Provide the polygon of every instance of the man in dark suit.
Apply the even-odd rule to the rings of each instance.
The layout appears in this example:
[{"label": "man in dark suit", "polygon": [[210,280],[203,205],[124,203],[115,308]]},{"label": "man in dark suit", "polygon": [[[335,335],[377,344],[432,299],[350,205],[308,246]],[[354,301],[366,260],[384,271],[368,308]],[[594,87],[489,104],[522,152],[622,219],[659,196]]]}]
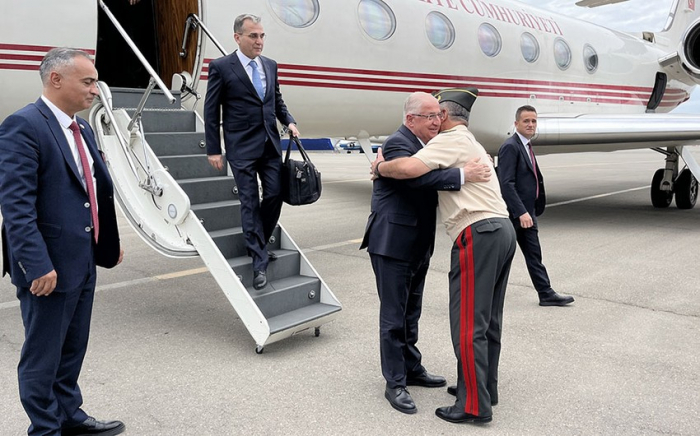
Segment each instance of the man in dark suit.
[{"label": "man in dark suit", "polygon": [[97,421],[82,410],[82,395],[77,383],[87,347],[96,279],[96,266],[112,267],[120,263],[123,253],[120,249],[113,195],[113,185],[88,123],[74,114],[89,107],[97,93],[97,73],[89,56],[78,50],[59,48],[49,51],[39,67],[44,90],[41,98],[10,116],[0,126],[0,208],[2,212],[3,274],[8,272],[17,290],[25,332],[25,339],[18,368],[20,400],[31,421],[28,435],[115,435],[124,431],[124,424],[118,421]]},{"label": "man in dark suit", "polygon": [[[361,248],[368,248],[375,275],[380,302],[380,348],[382,373],[386,381],[385,396],[392,406],[401,412],[411,414],[418,410],[406,387],[412,385],[428,387],[440,387],[446,384],[445,378],[428,373],[421,363],[422,356],[416,345],[425,279],[434,245],[436,225],[437,190],[459,190],[466,179],[475,180],[476,173],[482,174],[484,166],[473,161],[462,168],[434,171],[414,180],[375,179],[370,214]],[[412,156],[438,134],[441,122],[439,104],[431,94],[419,92],[410,95],[404,104],[404,124],[383,143],[383,155],[386,160]]]},{"label": "man in dark suit", "polygon": [[[266,271],[269,260],[275,260],[275,255],[267,250],[267,244],[277,224],[282,207],[281,190],[281,156],[280,135],[277,128],[276,119],[288,128],[293,136],[299,135],[294,119],[288,111],[280,93],[276,62],[260,55],[263,49],[265,35],[260,16],[245,14],[237,17],[234,23],[234,38],[240,49],[229,55],[215,60],[209,64],[208,83],[204,112],[207,154],[211,165],[219,170],[223,169],[224,161],[221,152],[220,130],[223,126],[226,155],[237,184],[241,208],[242,227],[248,252],[252,259],[254,274],[254,287],[259,290],[267,285]],[[261,203],[259,197],[258,175],[261,181],[263,194]]]},{"label": "man in dark suit", "polygon": [[543,264],[536,217],[544,211],[546,200],[542,174],[536,160],[530,141],[535,134],[537,125],[537,113],[534,107],[525,105],[516,110],[515,132],[499,149],[497,171],[503,197],[507,205],[510,217],[516,231],[517,241],[523,253],[531,279],[538,293],[541,306],[563,306],[574,302],[574,297],[560,295],[553,290],[546,270]]}]

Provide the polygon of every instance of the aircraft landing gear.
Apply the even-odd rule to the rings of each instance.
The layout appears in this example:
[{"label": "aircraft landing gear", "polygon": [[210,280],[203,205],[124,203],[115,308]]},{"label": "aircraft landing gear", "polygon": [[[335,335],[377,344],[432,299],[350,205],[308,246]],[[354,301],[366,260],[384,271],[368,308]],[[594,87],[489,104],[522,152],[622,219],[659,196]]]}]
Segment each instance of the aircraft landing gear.
[{"label": "aircraft landing gear", "polygon": [[690,170],[686,168],[679,175],[674,184],[674,188],[676,200],[676,206],[680,209],[691,209],[695,206],[698,194],[698,182],[692,174]]},{"label": "aircraft landing gear", "polygon": [[683,147],[673,147],[666,150],[655,148],[654,150],[666,155],[666,163],[665,167],[656,171],[652,179],[650,192],[652,205],[657,208],[667,208],[671,203],[675,194],[676,206],[680,209],[691,209],[695,206],[698,195],[698,182],[692,173],[689,166],[679,171],[679,157],[683,154],[682,156],[688,166],[698,165],[694,162],[692,155],[684,154]]},{"label": "aircraft landing gear", "polygon": [[656,208],[667,208],[671,204],[673,197],[673,190],[669,188],[668,190],[662,190],[662,184],[663,180],[665,171],[664,169],[660,169],[655,172],[652,180],[651,187],[651,199],[652,205]]}]

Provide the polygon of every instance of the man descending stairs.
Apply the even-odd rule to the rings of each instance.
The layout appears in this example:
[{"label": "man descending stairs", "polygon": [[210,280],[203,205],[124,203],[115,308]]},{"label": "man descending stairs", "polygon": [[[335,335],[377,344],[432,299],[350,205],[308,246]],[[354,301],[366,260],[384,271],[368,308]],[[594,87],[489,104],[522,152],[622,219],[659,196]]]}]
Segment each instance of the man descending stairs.
[{"label": "man descending stairs", "polygon": [[[112,172],[120,174],[115,178],[120,202],[134,227],[159,252],[170,256],[175,251],[165,246],[166,232],[180,236],[187,245],[193,245],[256,341],[258,354],[263,346],[314,326],[317,336],[320,325],[329,321],[341,310],[341,305],[281,226],[276,226],[268,244],[269,252],[277,259],[267,267],[267,285],[257,290],[253,285],[253,268],[241,226],[240,204],[236,184],[226,167],[220,170],[213,168],[207,161],[202,120],[194,111],[171,108],[180,106],[180,101],[170,107],[160,93],[150,96],[141,117],[144,135],[143,142],[138,133],[131,136],[129,147],[116,147],[114,126],[119,126],[123,136],[130,138],[125,128],[144,90],[112,89],[114,121],[105,123],[105,111],[93,110],[92,124],[102,123],[96,130]],[[143,201],[144,191],[133,188],[144,180],[134,180],[133,174],[148,171],[148,167],[163,188],[162,198],[154,196],[151,202]],[[189,216],[173,220],[156,218],[175,209],[179,214],[189,203]],[[128,168],[122,155],[128,152],[134,155],[132,159],[142,167],[141,172]],[[179,191],[182,199],[167,203]]]}]

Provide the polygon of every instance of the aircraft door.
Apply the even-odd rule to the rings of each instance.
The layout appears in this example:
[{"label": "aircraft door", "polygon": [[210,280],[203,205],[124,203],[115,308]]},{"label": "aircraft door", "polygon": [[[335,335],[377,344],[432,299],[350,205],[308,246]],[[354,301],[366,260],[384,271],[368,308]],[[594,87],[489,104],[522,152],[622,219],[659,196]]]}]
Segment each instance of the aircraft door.
[{"label": "aircraft door", "polygon": [[[139,0],[135,2],[127,0],[103,0],[109,9],[166,85],[170,87],[173,74],[186,71],[193,75],[198,54],[197,41],[193,39],[188,45],[188,56],[184,58],[179,57],[181,42],[187,16],[192,13],[200,14],[200,0]],[[150,75],[124,40],[102,9],[98,7],[98,35],[95,59],[100,78],[112,87],[147,88]]]}]

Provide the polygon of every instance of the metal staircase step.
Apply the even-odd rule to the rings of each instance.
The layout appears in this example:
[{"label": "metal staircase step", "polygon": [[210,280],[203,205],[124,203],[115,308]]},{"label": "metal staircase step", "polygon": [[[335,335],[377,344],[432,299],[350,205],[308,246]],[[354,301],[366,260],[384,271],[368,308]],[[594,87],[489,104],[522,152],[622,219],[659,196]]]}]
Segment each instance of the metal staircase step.
[{"label": "metal staircase step", "polygon": [[208,232],[234,227],[241,227],[240,208],[240,201],[236,200],[230,200],[228,201],[223,201],[208,203],[193,205],[191,208],[200,220]]},{"label": "metal staircase step", "polygon": [[[194,112],[182,110],[165,110],[151,109],[142,112],[142,121],[144,132],[148,133],[153,132],[196,132],[196,116]],[[134,115],[135,110],[128,109],[127,112],[130,117]]]},{"label": "metal staircase step", "polygon": [[[247,250],[244,235],[241,227],[231,227],[231,228],[208,232],[211,238],[219,249],[224,257],[228,259],[247,255]],[[279,238],[280,230],[278,226],[273,232],[273,237],[276,242],[272,244],[268,244],[269,249],[273,250],[279,248]]]},{"label": "metal staircase step", "polygon": [[155,154],[160,157],[164,156],[185,155],[193,155],[206,154],[204,136],[204,132],[151,132],[145,134],[146,140]]},{"label": "metal staircase step", "polygon": [[164,156],[160,158],[162,165],[167,168],[172,177],[177,180],[182,179],[187,179],[211,177],[224,176],[227,174],[227,168],[225,167],[220,170],[215,169],[209,163],[206,155],[192,155]]},{"label": "metal staircase step", "polygon": [[259,290],[249,289],[249,292],[258,307],[267,319],[313,304],[320,302],[320,280],[315,277],[310,277],[297,275],[277,280],[269,280],[267,286]]},{"label": "metal staircase step", "polygon": [[[111,87],[110,89],[112,96],[112,104],[114,108],[136,108],[138,105],[145,91],[145,89]],[[170,104],[160,89],[154,89],[146,102],[145,108],[155,108],[178,109],[181,107],[181,95],[180,91],[170,91],[177,100],[172,104]]]},{"label": "metal staircase step", "polygon": [[327,316],[333,313],[340,311],[343,307],[334,305],[329,305],[320,303],[310,305],[267,319],[270,330],[271,335],[272,334],[295,327],[309,321]]},{"label": "metal staircase step", "polygon": [[233,177],[227,176],[222,176],[218,177],[213,177],[193,179],[185,179],[177,180],[178,183],[190,199],[190,205],[194,205],[231,200],[238,200],[238,195],[233,192],[235,181]]},{"label": "metal staircase step", "polygon": [[[299,275],[300,258],[299,253],[293,250],[285,250],[277,248],[270,250],[278,256],[278,260],[269,262],[267,270],[267,277],[270,282],[290,276]],[[227,259],[228,263],[242,282],[243,286],[252,290],[253,280],[253,272],[252,259],[246,255],[239,256]]]}]

